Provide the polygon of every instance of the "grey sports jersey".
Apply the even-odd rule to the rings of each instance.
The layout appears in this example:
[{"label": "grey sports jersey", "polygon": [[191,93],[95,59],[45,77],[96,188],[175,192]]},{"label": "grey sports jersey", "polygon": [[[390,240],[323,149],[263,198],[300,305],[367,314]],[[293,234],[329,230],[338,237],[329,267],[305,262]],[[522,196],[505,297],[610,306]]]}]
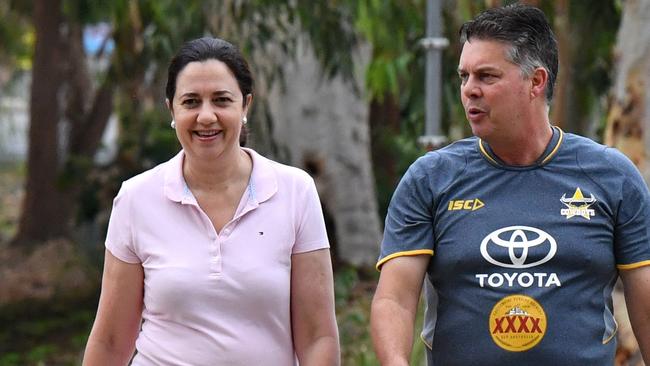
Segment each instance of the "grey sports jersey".
[{"label": "grey sports jersey", "polygon": [[427,287],[428,307],[422,338],[430,349],[429,359],[437,366],[462,365],[613,365],[616,323],[612,314],[611,292],[619,270],[630,269],[650,264],[650,198],[647,187],[633,164],[619,152],[577,135],[565,134],[554,127],[554,135],[545,152],[536,164],[526,167],[507,166],[494,155],[485,142],[475,138],[466,139],[421,157],[408,170],[395,192],[390,204],[378,266],[397,256],[424,254],[432,254],[425,283]]}]

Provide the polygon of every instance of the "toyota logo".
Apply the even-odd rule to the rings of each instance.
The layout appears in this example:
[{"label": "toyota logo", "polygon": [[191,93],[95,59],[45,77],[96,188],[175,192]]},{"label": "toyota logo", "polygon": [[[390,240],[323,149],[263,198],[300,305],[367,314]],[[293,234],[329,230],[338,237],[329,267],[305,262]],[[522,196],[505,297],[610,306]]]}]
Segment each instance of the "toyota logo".
[{"label": "toyota logo", "polygon": [[[480,248],[481,253],[485,260],[500,267],[522,269],[538,266],[550,260],[555,254],[557,250],[557,245],[555,239],[545,232],[537,228],[525,226],[512,226],[496,230],[483,239]],[[545,257],[533,262],[527,263],[529,253],[529,249],[543,244],[548,242],[548,252]],[[510,263],[501,262],[493,258],[488,251],[488,246],[495,246],[506,248],[508,252]],[[517,255],[518,251],[521,254]]]}]

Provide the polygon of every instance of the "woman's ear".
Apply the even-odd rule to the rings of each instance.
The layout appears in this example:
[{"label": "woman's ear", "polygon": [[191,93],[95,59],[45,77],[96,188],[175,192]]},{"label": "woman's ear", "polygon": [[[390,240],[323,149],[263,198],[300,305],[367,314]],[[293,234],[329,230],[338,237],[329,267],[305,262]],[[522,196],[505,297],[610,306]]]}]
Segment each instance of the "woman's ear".
[{"label": "woman's ear", "polygon": [[251,104],[252,104],[253,100],[253,95],[251,94],[247,94],[245,97],[245,104],[243,109],[244,115],[246,115]]},{"label": "woman's ear", "polygon": [[165,100],[165,102],[167,107],[169,111],[172,115],[173,118],[173,109],[170,101],[167,97]]}]

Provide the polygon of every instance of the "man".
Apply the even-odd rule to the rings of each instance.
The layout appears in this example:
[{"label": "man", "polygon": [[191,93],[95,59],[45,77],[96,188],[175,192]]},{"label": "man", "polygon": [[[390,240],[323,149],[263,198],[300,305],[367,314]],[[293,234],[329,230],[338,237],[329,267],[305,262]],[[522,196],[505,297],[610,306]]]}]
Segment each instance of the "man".
[{"label": "man", "polygon": [[427,309],[422,339],[427,345],[428,365],[613,365],[617,324],[613,319],[611,292],[619,274],[622,278],[631,321],[644,358],[650,365],[650,196],[646,185],[632,163],[617,151],[572,134],[566,134],[549,123],[548,112],[558,65],[556,40],[542,11],[532,7],[516,5],[488,10],[462,26],[460,33],[463,46],[458,68],[463,106],[475,137],[463,140],[419,158],[404,175],[391,201],[379,261],[381,275],[372,306],[371,325],[375,349],[382,365],[408,365],[412,344],[413,326],[423,279],[427,289]]}]

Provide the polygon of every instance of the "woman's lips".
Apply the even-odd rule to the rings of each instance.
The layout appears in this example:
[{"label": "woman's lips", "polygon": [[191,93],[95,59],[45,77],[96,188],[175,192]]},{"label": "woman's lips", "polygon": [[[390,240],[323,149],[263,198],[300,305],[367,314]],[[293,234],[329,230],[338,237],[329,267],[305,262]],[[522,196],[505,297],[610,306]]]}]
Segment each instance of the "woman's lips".
[{"label": "woman's lips", "polygon": [[219,135],[220,135],[222,131],[220,130],[199,130],[197,131],[193,131],[193,133],[199,140],[206,141],[211,140],[215,138]]}]

